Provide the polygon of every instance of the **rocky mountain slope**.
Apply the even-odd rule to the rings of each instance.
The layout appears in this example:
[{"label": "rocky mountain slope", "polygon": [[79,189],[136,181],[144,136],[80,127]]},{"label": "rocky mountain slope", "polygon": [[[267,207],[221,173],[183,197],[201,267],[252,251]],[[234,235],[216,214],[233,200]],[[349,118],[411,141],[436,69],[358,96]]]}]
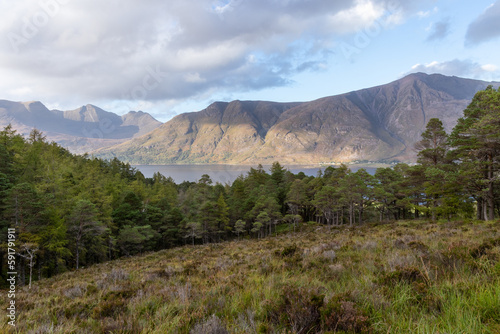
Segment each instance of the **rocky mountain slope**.
[{"label": "rocky mountain slope", "polygon": [[10,123],[20,133],[27,134],[34,128],[41,130],[49,141],[54,141],[67,148],[74,153],[82,153],[89,152],[102,147],[118,144],[135,137],[146,134],[162,124],[147,113],[132,111],[122,117],[89,104],[74,110],[65,111],[48,109],[40,102],[16,102],[4,100],[0,100],[0,128],[2,129]]},{"label": "rocky mountain slope", "polygon": [[98,156],[106,158],[117,157],[121,160],[139,164],[156,163],[270,163],[277,161],[288,164],[298,164],[367,161],[389,162],[396,161],[412,162],[417,158],[413,146],[419,140],[428,120],[437,116],[442,120],[447,131],[451,130],[476,92],[494,83],[435,74],[431,75],[416,73],[385,85],[302,103],[281,103],[258,101],[233,101],[229,103],[217,102],[201,111],[179,115],[148,134],[96,152]]}]

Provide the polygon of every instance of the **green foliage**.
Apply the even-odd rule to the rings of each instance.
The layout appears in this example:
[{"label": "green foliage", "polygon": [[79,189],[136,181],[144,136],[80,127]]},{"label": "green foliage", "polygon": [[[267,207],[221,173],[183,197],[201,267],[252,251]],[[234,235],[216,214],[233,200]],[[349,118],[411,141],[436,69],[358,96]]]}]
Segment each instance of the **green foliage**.
[{"label": "green foliage", "polygon": [[427,164],[436,166],[446,162],[446,159],[448,151],[448,136],[445,131],[442,122],[437,118],[431,118],[427,124],[426,130],[422,135],[422,140],[416,143],[415,147],[418,151],[418,162],[427,166]]},{"label": "green foliage", "polygon": [[459,170],[462,183],[469,194],[475,197],[478,207],[476,216],[480,219],[492,220],[495,216],[496,198],[497,179],[495,176],[499,169],[500,137],[500,90],[496,90],[490,86],[485,90],[477,92],[472,101],[464,111],[464,117],[459,119],[450,136],[449,144],[453,149],[450,156],[459,163]]}]

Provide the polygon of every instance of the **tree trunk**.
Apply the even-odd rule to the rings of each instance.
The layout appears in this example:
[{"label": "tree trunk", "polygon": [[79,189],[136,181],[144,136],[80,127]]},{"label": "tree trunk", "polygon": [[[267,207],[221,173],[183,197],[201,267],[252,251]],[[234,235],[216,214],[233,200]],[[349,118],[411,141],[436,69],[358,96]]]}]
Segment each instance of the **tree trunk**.
[{"label": "tree trunk", "polygon": [[436,219],[436,209],[437,205],[436,200],[433,200],[432,205],[432,221],[435,221]]},{"label": "tree trunk", "polygon": [[30,266],[29,281],[29,289],[31,289],[32,278],[32,274],[33,264],[34,266],[33,261],[33,256],[30,257],[30,261],[29,268]]},{"label": "tree trunk", "polygon": [[476,219],[479,220],[484,220],[483,211],[483,201],[481,197],[478,197],[476,200]]},{"label": "tree trunk", "polygon": [[494,200],[495,199],[494,194],[494,188],[493,190],[494,184],[493,157],[491,153],[488,156],[489,161],[488,172],[488,220],[494,220],[494,209],[495,205]]},{"label": "tree trunk", "polygon": [[354,211],[354,207],[353,202],[350,202],[349,209],[349,226],[353,227]]},{"label": "tree trunk", "polygon": [[24,286],[25,284],[25,261],[23,257],[21,257],[19,262],[20,270],[20,285]]},{"label": "tree trunk", "polygon": [[362,219],[363,213],[363,201],[360,202],[359,212],[359,216],[358,221],[359,225],[362,225],[363,221],[363,217]]},{"label": "tree trunk", "polygon": [[[42,262],[39,256],[38,267],[38,279],[40,282],[41,278],[41,262]],[[45,258],[46,260],[46,257]]]},{"label": "tree trunk", "polygon": [[76,245],[76,268],[78,271],[79,267],[79,243],[77,240]]}]

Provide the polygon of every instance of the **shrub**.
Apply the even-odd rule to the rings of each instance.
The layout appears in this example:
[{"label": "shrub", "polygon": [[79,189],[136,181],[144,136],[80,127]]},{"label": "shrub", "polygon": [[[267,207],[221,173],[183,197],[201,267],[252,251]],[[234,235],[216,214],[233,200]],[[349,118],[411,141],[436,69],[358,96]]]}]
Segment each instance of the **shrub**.
[{"label": "shrub", "polygon": [[393,286],[401,282],[405,282],[410,284],[415,282],[418,283],[422,283],[427,282],[425,276],[419,268],[411,266],[412,267],[403,267],[398,270],[386,274],[382,277],[381,281],[383,284]]},{"label": "shrub", "polygon": [[334,297],[325,305],[321,312],[321,318],[323,325],[323,329],[325,330],[337,332],[344,331],[350,333],[371,333],[371,325],[369,321],[369,317],[360,310],[349,294],[342,294]]},{"label": "shrub", "polygon": [[92,318],[97,319],[107,317],[114,317],[122,314],[126,311],[128,303],[128,299],[133,296],[133,292],[130,290],[125,290],[121,291],[111,291],[107,293],[99,303],[93,310]]},{"label": "shrub", "polygon": [[321,326],[321,317],[320,310],[323,305],[324,295],[320,294],[317,290],[300,287],[283,287],[279,300],[275,302],[270,301],[266,304],[267,314],[272,324],[291,330],[295,333],[319,333]]},{"label": "shrub", "polygon": [[291,245],[283,248],[281,251],[278,250],[274,253],[278,256],[283,258],[287,257],[291,257],[297,252],[298,248],[296,245]]},{"label": "shrub", "polygon": [[498,239],[492,239],[484,241],[483,243],[476,247],[472,249],[471,248],[470,255],[475,259],[479,258],[482,256],[487,254],[488,250],[489,250],[496,246],[500,246],[500,238],[496,238]]}]

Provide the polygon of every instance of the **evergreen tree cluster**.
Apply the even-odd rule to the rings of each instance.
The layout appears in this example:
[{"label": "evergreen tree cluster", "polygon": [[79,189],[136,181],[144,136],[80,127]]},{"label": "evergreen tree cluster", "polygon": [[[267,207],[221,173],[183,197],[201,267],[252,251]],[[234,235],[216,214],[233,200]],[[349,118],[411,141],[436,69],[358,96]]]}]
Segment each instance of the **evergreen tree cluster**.
[{"label": "evergreen tree cluster", "polygon": [[260,165],[229,184],[213,183],[209,175],[203,175],[199,181],[177,184],[170,178],[157,173],[151,178],[146,178],[136,169],[115,159],[108,161],[91,157],[74,155],[54,143],[48,143],[38,130],[33,130],[28,138],[24,138],[8,126],[0,134],[0,253],[2,277],[7,274],[7,228],[14,227],[17,233],[18,269],[23,283],[28,280],[27,267],[38,279],[107,260],[187,244],[211,243],[234,238],[248,237],[263,238],[281,229],[295,230],[301,222],[315,221],[327,225],[353,225],[371,221],[426,218],[431,219],[456,219],[473,218],[491,220],[498,216],[500,205],[498,196],[500,135],[500,90],[490,88],[478,92],[450,135],[446,134],[440,119],[430,119],[418,145],[418,165],[399,164],[392,168],[379,168],[373,176],[363,169],[353,172],[346,166],[328,167],[315,177],[292,173],[275,162],[268,172]]}]

